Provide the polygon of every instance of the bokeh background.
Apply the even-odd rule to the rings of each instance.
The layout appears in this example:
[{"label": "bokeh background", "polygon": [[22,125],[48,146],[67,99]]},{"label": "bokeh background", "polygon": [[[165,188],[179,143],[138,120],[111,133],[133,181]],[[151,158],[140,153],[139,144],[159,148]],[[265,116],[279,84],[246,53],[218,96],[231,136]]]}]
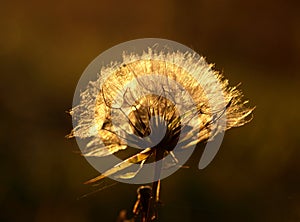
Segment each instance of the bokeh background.
[{"label": "bokeh background", "polygon": [[213,162],[203,170],[196,169],[202,151],[197,151],[189,161],[190,168],[180,170],[163,181],[161,197],[164,205],[160,213],[160,221],[300,221],[300,144],[299,140],[300,34],[300,1],[285,0],[245,1],[231,0],[167,1],[89,1],[79,2],[66,0],[62,1],[13,1],[1,1],[0,14],[1,113],[0,186],[0,221],[32,221],[36,222],[61,221],[115,221],[121,209],[131,210],[136,199],[136,185],[118,184],[83,199],[76,199],[94,189],[82,183],[98,174],[78,152],[76,141],[63,138],[72,128],[70,116],[65,112],[71,108],[73,95],[77,82],[86,66],[101,52],[119,43],[138,38],[150,37],[165,38],[185,44],[206,57],[209,62],[216,64],[216,68],[222,71],[232,85],[242,82],[241,88],[252,106],[256,106],[253,121],[245,126],[227,132],[221,148]]}]

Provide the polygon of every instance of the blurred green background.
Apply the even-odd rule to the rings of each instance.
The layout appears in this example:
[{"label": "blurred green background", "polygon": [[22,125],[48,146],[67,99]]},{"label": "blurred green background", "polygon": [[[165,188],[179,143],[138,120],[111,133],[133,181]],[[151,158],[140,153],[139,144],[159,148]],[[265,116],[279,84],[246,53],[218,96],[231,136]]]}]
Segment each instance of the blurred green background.
[{"label": "blurred green background", "polygon": [[216,68],[224,72],[232,85],[242,82],[241,88],[252,106],[256,106],[253,121],[245,126],[228,131],[219,152],[213,162],[201,172],[197,167],[201,152],[197,151],[189,162],[190,168],[181,170],[163,180],[161,197],[164,205],[160,213],[160,221],[300,221],[300,144],[299,140],[300,32],[300,1],[249,1],[227,0],[183,1],[85,1],[80,3],[73,1],[30,1],[1,1],[0,14],[1,100],[1,146],[0,221],[32,221],[36,222],[61,221],[115,221],[120,209],[131,210],[136,198],[136,185],[119,184],[83,199],[76,198],[94,189],[82,183],[98,174],[83,157],[74,152],[79,151],[75,141],[63,138],[72,129],[71,118],[64,112],[71,108],[73,95],[77,82],[86,66],[101,52],[119,43],[138,38],[150,37],[165,38],[185,44],[206,57],[209,62],[216,64]]}]

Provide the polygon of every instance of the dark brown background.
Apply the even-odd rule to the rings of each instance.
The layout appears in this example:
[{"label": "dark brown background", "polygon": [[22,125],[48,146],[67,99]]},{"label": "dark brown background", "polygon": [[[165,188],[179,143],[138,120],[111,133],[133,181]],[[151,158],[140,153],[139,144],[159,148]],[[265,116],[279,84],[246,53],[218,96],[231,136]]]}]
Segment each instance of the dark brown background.
[{"label": "dark brown background", "polygon": [[45,2],[31,0],[27,1],[2,1],[0,9],[1,85],[0,97],[1,105],[1,146],[0,221],[114,221],[121,209],[131,210],[135,200],[136,185],[119,184],[84,199],[76,200],[80,195],[89,192],[91,188],[81,183],[98,174],[83,158],[72,151],[79,151],[75,140],[67,140],[63,137],[71,131],[71,118],[64,112],[72,107],[72,98],[77,82],[86,66],[101,52],[119,43],[129,40],[146,37],[167,38],[187,45],[206,57],[209,62],[216,63],[216,67],[224,72],[232,85],[242,82],[242,90],[252,106],[256,106],[255,117],[249,125],[226,132],[221,149],[211,165],[200,172],[197,167],[199,152],[189,161],[190,169],[182,169],[162,182],[162,200],[164,204],[159,221],[300,221],[300,193],[299,90],[300,76],[299,72],[300,50],[300,9],[298,1],[260,1],[216,0],[194,1],[95,1],[78,3],[74,1],[49,1]]}]

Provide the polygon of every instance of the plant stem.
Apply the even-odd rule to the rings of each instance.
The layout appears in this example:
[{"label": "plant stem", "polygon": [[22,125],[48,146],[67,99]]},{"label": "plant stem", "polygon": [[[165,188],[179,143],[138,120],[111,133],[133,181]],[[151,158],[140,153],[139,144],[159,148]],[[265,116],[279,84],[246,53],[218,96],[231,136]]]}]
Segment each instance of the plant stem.
[{"label": "plant stem", "polygon": [[150,222],[156,220],[157,218],[157,203],[159,202],[160,184],[160,177],[162,166],[162,160],[164,153],[165,152],[159,149],[156,149],[154,153],[155,157],[155,164],[154,181],[152,185],[152,197],[151,197],[149,206],[147,216],[146,222]]}]

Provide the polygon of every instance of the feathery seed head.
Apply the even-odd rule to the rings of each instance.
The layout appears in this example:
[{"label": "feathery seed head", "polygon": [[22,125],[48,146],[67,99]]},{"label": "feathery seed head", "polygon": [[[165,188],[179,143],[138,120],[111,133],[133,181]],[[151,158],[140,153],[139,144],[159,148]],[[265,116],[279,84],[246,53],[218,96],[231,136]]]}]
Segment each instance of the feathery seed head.
[{"label": "feathery seed head", "polygon": [[[253,109],[246,106],[248,101],[244,101],[241,91],[234,87],[230,87],[223,75],[213,69],[213,65],[207,63],[204,58],[192,52],[172,51],[168,52],[158,51],[153,47],[149,47],[143,54],[123,53],[123,63],[113,63],[101,69],[99,76],[95,81],[89,82],[88,87],[80,95],[80,103],[71,110],[74,126],[71,135],[82,139],[90,139],[82,151],[85,156],[105,157],[130,147],[145,150],[141,152],[147,153],[147,148],[151,150],[158,150],[166,155],[175,150],[184,150],[190,147],[194,147],[200,141],[210,141],[218,135],[233,127],[241,126],[250,121]],[[146,161],[151,154],[150,150],[148,157],[131,160],[131,164]],[[111,176],[105,172],[103,176]]]}]

